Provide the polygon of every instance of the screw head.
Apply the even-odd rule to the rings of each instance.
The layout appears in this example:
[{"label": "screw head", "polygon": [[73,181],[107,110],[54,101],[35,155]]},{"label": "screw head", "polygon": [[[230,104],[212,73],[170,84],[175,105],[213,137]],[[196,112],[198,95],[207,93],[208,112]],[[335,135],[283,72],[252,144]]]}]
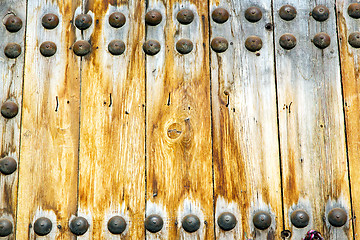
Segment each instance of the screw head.
[{"label": "screw head", "polygon": [[196,232],[200,227],[200,220],[196,215],[190,214],[186,216],[185,216],[182,221],[182,226],[184,230],[190,233]]},{"label": "screw head", "polygon": [[155,26],[159,24],[162,20],[162,16],[161,13],[157,10],[152,10],[148,12],[147,12],[145,16],[145,20],[146,24],[150,25],[151,26]]},{"label": "screw head", "polygon": [[161,47],[159,42],[155,40],[150,40],[146,41],[143,45],[143,49],[145,53],[152,56],[157,54],[160,51]]},{"label": "screw head", "polygon": [[43,56],[48,57],[52,56],[56,53],[57,49],[57,47],[55,43],[50,41],[45,41],[47,42],[43,42],[40,46],[40,51]]},{"label": "screw head", "polygon": [[351,4],[350,4],[348,8],[348,12],[349,16],[353,18],[358,19],[360,18],[360,3],[353,3]]},{"label": "screw head", "polygon": [[75,19],[75,25],[78,29],[83,30],[84,30],[90,27],[92,23],[92,17],[88,14],[79,14]]},{"label": "screw head", "polygon": [[4,49],[4,54],[9,58],[14,59],[18,57],[21,53],[21,46],[19,44],[15,43],[8,43]]},{"label": "screw head", "polygon": [[245,42],[245,46],[249,51],[254,52],[259,51],[262,47],[262,41],[259,37],[255,36],[251,36],[247,38]]},{"label": "screw head", "polygon": [[117,216],[113,216],[108,222],[108,230],[113,234],[120,234],[124,232],[126,228],[127,224],[123,217]]},{"label": "screw head", "polygon": [[73,49],[74,53],[78,56],[83,56],[87,55],[90,51],[91,47],[89,42],[84,40],[80,40],[76,42],[75,42],[73,46]]},{"label": "screw head", "polygon": [[217,222],[220,228],[225,231],[229,231],[233,229],[236,225],[237,224],[237,220],[233,213],[227,212],[225,212],[218,216]]},{"label": "screw head", "polygon": [[176,44],[176,48],[178,52],[182,54],[186,54],[190,53],[193,49],[193,44],[190,40],[186,39],[180,39]]},{"label": "screw head", "polygon": [[59,19],[57,15],[50,13],[46,14],[45,14],[42,19],[42,24],[44,28],[49,29],[53,29],[57,27],[59,23]]},{"label": "screw head", "polygon": [[245,17],[248,21],[252,22],[256,22],[260,20],[262,17],[262,10],[261,12],[260,8],[256,7],[252,7],[248,8],[245,12]]},{"label": "screw head", "polygon": [[121,40],[113,40],[109,43],[108,48],[109,52],[113,55],[120,55],[124,53],[125,49],[125,43]]},{"label": "screw head", "polygon": [[211,42],[211,48],[216,52],[220,53],[225,52],[228,48],[228,42],[225,38],[221,37],[215,37]]},{"label": "screw head", "polygon": [[296,210],[291,214],[290,219],[292,224],[297,228],[303,228],[307,226],[309,222],[309,215],[303,210]]},{"label": "screw head", "polygon": [[287,50],[289,50],[295,47],[297,42],[296,37],[294,35],[290,34],[285,34],[280,37],[279,43],[281,47]]},{"label": "screw head", "polygon": [[18,17],[14,15],[11,15],[6,19],[5,24],[6,29],[10,32],[15,32],[19,31],[22,27],[22,20]]},{"label": "screw head", "polygon": [[158,215],[154,214],[149,216],[145,219],[145,227],[149,232],[154,233],[159,232],[162,228],[164,223],[162,217]]},{"label": "screw head", "polygon": [[347,221],[347,214],[344,209],[339,208],[335,208],[331,210],[328,215],[328,220],[331,225],[335,227],[340,227],[344,225]]},{"label": "screw head", "polygon": [[287,21],[291,21],[292,20],[296,17],[297,13],[296,9],[293,6],[289,5],[285,5],[281,7],[279,11],[279,14],[282,19]]},{"label": "screw head", "polygon": [[116,12],[112,13],[109,17],[109,23],[112,27],[116,28],[119,28],[123,26],[126,22],[126,18],[124,14],[120,12]]},{"label": "screw head", "polygon": [[348,41],[351,46],[355,48],[360,48],[360,32],[353,32],[355,33],[351,33],[348,38]]},{"label": "screw head", "polygon": [[188,9],[183,9],[179,11],[177,15],[177,20],[182,24],[187,25],[191,23],[194,19],[194,15],[192,11]]},{"label": "screw head", "polygon": [[0,219],[0,237],[5,237],[11,234],[13,230],[13,226],[12,222],[7,219]]},{"label": "screw head", "polygon": [[255,227],[261,230],[264,230],[270,227],[271,223],[271,217],[267,212],[261,211],[255,214],[253,218],[253,223]]},{"label": "screw head", "polygon": [[42,218],[37,219],[34,224],[34,231],[37,235],[42,236],[44,236],[50,233],[52,228],[52,224],[51,220],[45,217],[40,217]]},{"label": "screw head", "polygon": [[330,44],[331,40],[330,41],[330,36],[328,34],[321,32],[323,33],[319,33],[314,36],[313,41],[314,45],[319,48],[322,49],[323,49],[327,48]]},{"label": "screw head", "polygon": [[312,16],[316,21],[320,21],[321,22],[327,20],[329,17],[329,10],[326,6],[322,5],[317,5],[312,11]]},{"label": "screw head", "polygon": [[18,113],[18,105],[14,102],[9,100],[5,102],[4,102],[2,106],[1,107],[1,115],[5,118],[10,119],[15,117]]},{"label": "screw head", "polygon": [[69,225],[70,229],[72,233],[78,236],[81,235],[85,234],[89,227],[88,221],[83,217],[74,217],[76,218],[72,219]]},{"label": "screw head", "polygon": [[15,159],[11,157],[5,157],[0,160],[0,172],[5,175],[9,175],[16,171],[17,167],[17,163]]},{"label": "screw head", "polygon": [[229,13],[226,9],[222,8],[216,8],[212,13],[212,18],[214,22],[221,24],[226,22],[229,18]]}]

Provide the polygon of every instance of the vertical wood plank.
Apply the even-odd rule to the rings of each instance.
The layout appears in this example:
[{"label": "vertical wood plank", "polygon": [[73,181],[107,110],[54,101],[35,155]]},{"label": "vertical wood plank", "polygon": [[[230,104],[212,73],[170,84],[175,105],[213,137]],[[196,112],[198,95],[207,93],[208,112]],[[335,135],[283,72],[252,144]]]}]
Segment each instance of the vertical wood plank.
[{"label": "vertical wood plank", "polygon": [[[335,1],[307,1],[299,0],[290,2],[292,6],[296,8],[298,14],[294,20],[288,21],[281,19],[278,12],[280,8],[289,2],[284,0],[276,0],[274,4],[276,60],[278,95],[280,140],[283,175],[284,207],[285,227],[292,231],[292,239],[302,239],[309,229],[314,229],[322,233],[324,239],[352,239],[351,211],[345,139],[339,60],[336,30],[336,18],[334,8]],[[347,212],[347,221],[343,227],[334,227],[329,223],[328,214],[333,208],[341,208]],[[295,228],[291,222],[291,214],[298,209],[306,211],[310,219],[309,224],[303,228]],[[329,18],[322,22],[316,21],[310,14],[317,5],[325,5],[330,11]],[[331,41],[329,46],[322,50],[317,47],[311,42],[315,35],[321,32],[326,32],[330,37]],[[292,50],[284,50],[279,43],[280,36],[287,33],[293,34],[297,40],[297,45]]]},{"label": "vertical wood plank", "polygon": [[[208,15],[208,6],[207,1],[197,1],[149,0],[147,11],[154,10],[161,11],[163,21],[157,26],[147,26],[147,40],[156,40],[160,42],[161,48],[160,52],[154,56],[146,55],[147,109],[146,119],[147,123],[147,138],[146,142],[147,150],[147,200],[146,215],[158,214],[164,219],[164,227],[159,233],[146,232],[147,239],[214,239],[213,216],[212,152],[211,145],[210,78],[209,74]],[[193,233],[187,233],[182,227],[182,221],[185,216],[194,213],[200,220],[200,229]],[[194,14],[194,21],[187,25],[180,24],[175,17],[181,9],[190,9]],[[193,49],[189,54],[183,55],[176,51],[175,45],[179,39],[187,39],[192,41]]]},{"label": "vertical wood plank", "polygon": [[[144,227],[145,205],[145,57],[141,47],[145,37],[145,29],[144,18],[145,2],[133,0],[125,1],[112,1],[94,0],[83,2],[83,12],[92,15],[93,19],[92,27],[83,31],[84,39],[90,41],[92,45],[92,52],[84,57],[82,62],[81,109],[79,183],[79,203],[78,216],[86,217],[90,224],[90,229],[77,239],[145,239]],[[121,216],[127,221],[127,227],[121,235],[112,235],[107,228],[108,220],[114,216]],[[126,24],[120,28],[112,28],[109,23],[109,15],[115,12],[122,12],[126,18]],[[115,39],[122,40],[125,44],[125,51],[122,55],[114,56],[108,51],[108,44]]]},{"label": "vertical wood plank", "polygon": [[[273,32],[265,29],[265,25],[272,22],[271,1],[257,1],[211,0],[210,15],[216,8],[225,8],[230,14],[229,20],[221,25],[211,20],[211,40],[217,37],[224,37],[229,43],[229,48],[223,53],[211,52],[212,111],[213,121],[213,143],[215,187],[215,221],[222,212],[231,212],[237,217],[237,225],[232,231],[224,231],[216,224],[216,233],[217,239],[279,239],[282,228],[282,215],[280,173],[275,82],[273,38]],[[272,221],[271,226],[265,230],[255,229],[253,222],[253,216],[260,211],[264,211],[270,214]],[[251,36],[259,36],[264,44],[258,52],[251,52],[245,48],[245,40]],[[245,19],[245,11],[250,7],[258,7],[262,12],[262,17],[260,21],[253,23]]]},{"label": "vertical wood plank", "polygon": [[[32,227],[37,218],[46,217],[52,221],[52,229],[50,233],[41,239],[74,239],[68,227],[68,221],[71,215],[76,214],[77,202],[77,179],[79,128],[80,58],[74,55],[71,46],[76,41],[75,28],[71,21],[76,8],[80,6],[80,1],[57,1],[36,0],[28,2],[28,11],[26,45],[26,59],[23,100],[23,115],[21,141],[21,160],[19,176],[19,190],[17,239],[39,239]],[[54,30],[45,29],[42,25],[42,17],[48,13],[56,14],[59,18],[59,24]],[[57,51],[53,57],[45,57],[41,55],[39,48],[44,41],[53,41],[57,47]]]}]

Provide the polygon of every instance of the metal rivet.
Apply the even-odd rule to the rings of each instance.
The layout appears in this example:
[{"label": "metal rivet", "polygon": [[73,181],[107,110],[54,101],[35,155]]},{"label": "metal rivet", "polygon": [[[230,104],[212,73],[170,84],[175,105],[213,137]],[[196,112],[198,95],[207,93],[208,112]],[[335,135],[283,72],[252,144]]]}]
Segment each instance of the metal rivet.
[{"label": "metal rivet", "polygon": [[70,225],[71,226],[69,226],[72,233],[79,236],[85,234],[89,227],[88,221],[83,217],[75,217],[75,218],[71,220]]},{"label": "metal rivet", "polygon": [[176,44],[176,48],[178,52],[182,54],[186,54],[190,53],[193,49],[193,44],[190,40],[186,39],[180,39]]},{"label": "metal rivet", "polygon": [[124,232],[126,228],[127,225],[125,219],[119,216],[113,216],[108,222],[108,230],[113,234],[120,234]]},{"label": "metal rivet", "polygon": [[305,211],[301,210],[297,210],[293,212],[292,213],[290,217],[291,221],[291,223],[297,228],[303,228],[307,226],[309,222],[309,216]]},{"label": "metal rivet", "polygon": [[19,31],[22,27],[22,21],[19,17],[12,15],[11,15],[6,19],[5,24],[6,29],[10,32],[15,32]]},{"label": "metal rivet", "polygon": [[109,23],[112,27],[116,28],[119,28],[123,26],[126,22],[126,18],[124,14],[120,12],[116,12],[112,13],[109,17]]},{"label": "metal rivet", "polygon": [[360,48],[360,32],[353,32],[355,33],[351,33],[349,36],[348,41],[351,46],[355,48]]},{"label": "metal rivet", "polygon": [[285,34],[281,36],[279,42],[281,47],[282,47],[287,50],[289,50],[295,47],[297,42],[296,37],[294,35],[290,34]]},{"label": "metal rivet", "polygon": [[177,20],[182,24],[186,25],[191,23],[194,19],[194,15],[192,11],[188,9],[182,9],[182,10],[178,12],[177,16]]},{"label": "metal rivet", "polygon": [[5,55],[9,58],[12,58],[13,59],[18,57],[21,53],[21,46],[19,44],[15,43],[9,43],[9,45],[8,43],[4,49],[4,51]]},{"label": "metal rivet", "polygon": [[91,47],[88,41],[82,40],[78,40],[80,41],[75,42],[73,46],[73,50],[75,54],[79,56],[83,56],[87,55],[90,51]]},{"label": "metal rivet", "polygon": [[9,175],[16,171],[17,167],[17,163],[15,159],[11,157],[5,157],[0,160],[0,171],[2,174]]},{"label": "metal rivet", "polygon": [[92,17],[88,14],[79,14],[75,19],[75,24],[78,29],[83,30],[84,30],[90,27],[92,23]]},{"label": "metal rivet", "polygon": [[212,13],[212,18],[214,22],[218,23],[222,24],[220,23],[225,23],[229,18],[229,14],[227,10],[223,8],[219,8],[215,9]]},{"label": "metal rivet", "polygon": [[245,42],[245,47],[250,51],[255,52],[261,49],[262,47],[262,41],[259,37],[255,36],[251,36],[247,38]]},{"label": "metal rivet", "polygon": [[145,227],[149,232],[154,233],[159,232],[162,228],[164,223],[162,218],[158,215],[154,214],[149,216],[145,219]]},{"label": "metal rivet", "polygon": [[237,224],[237,220],[233,213],[228,212],[224,212],[218,217],[217,222],[220,228],[225,231],[229,231],[233,229],[236,225]]},{"label": "metal rivet", "polygon": [[156,10],[152,10],[148,12],[147,12],[145,16],[145,20],[146,24],[150,25],[151,26],[155,26],[159,24],[162,20],[162,16],[160,12]]},{"label": "metal rivet", "polygon": [[1,108],[1,115],[6,118],[9,119],[15,117],[18,113],[18,105],[15,103],[11,101],[7,101],[5,102],[4,102]]},{"label": "metal rivet", "polygon": [[124,53],[125,49],[125,43],[121,40],[113,40],[109,43],[108,48],[109,52],[114,55],[122,55],[120,54]]},{"label": "metal rivet", "polygon": [[161,47],[159,42],[155,40],[150,40],[146,41],[143,45],[143,49],[145,53],[152,56],[157,54],[160,51]]},{"label": "metal rivet", "polygon": [[288,21],[292,20],[296,17],[297,13],[296,9],[293,6],[289,5],[285,5],[281,7],[279,11],[279,14],[282,19]]},{"label": "metal rivet", "polygon": [[218,37],[214,38],[211,42],[211,48],[216,52],[220,53],[225,52],[228,48],[228,42],[225,38],[221,37]]},{"label": "metal rivet", "polygon": [[13,226],[12,222],[6,219],[1,219],[0,222],[0,237],[5,237],[11,234],[13,230]]},{"label": "metal rivet", "polygon": [[56,28],[59,23],[59,19],[57,15],[50,13],[46,14],[45,14],[42,19],[42,24],[44,28],[48,29],[52,29]]},{"label": "metal rivet", "polygon": [[257,7],[252,7],[248,8],[245,12],[245,17],[247,20],[251,22],[255,22],[259,21],[262,17],[262,11]]},{"label": "metal rivet", "polygon": [[348,8],[348,12],[349,16],[353,18],[358,19],[360,18],[360,3],[353,3],[351,4],[350,4]]},{"label": "metal rivet", "polygon": [[322,5],[318,5],[320,6],[317,6],[313,9],[312,14],[313,18],[318,21],[322,21],[320,22],[327,20],[329,17],[329,10],[326,6]]},{"label": "metal rivet", "polygon": [[34,231],[37,235],[42,236],[44,236],[50,233],[52,228],[52,224],[51,220],[45,217],[40,217],[42,218],[37,219],[34,224]]},{"label": "metal rivet", "polygon": [[182,226],[185,231],[192,233],[192,232],[196,232],[200,227],[200,219],[195,215],[191,214],[186,216],[185,216],[182,221]]},{"label": "metal rivet", "polygon": [[253,218],[253,223],[255,227],[261,230],[264,230],[271,226],[271,216],[266,212],[261,211],[261,212],[256,213]]},{"label": "metal rivet", "polygon": [[321,32],[323,33],[319,33],[314,36],[313,41],[314,45],[319,48],[322,49],[324,49],[329,46],[331,41],[329,35],[325,33]]},{"label": "metal rivet", "polygon": [[52,56],[56,53],[57,49],[56,45],[55,43],[50,41],[45,41],[47,42],[43,42],[40,46],[40,51],[43,56],[48,57]]},{"label": "metal rivet", "polygon": [[331,225],[335,227],[340,227],[344,225],[347,221],[347,214],[344,209],[339,208],[335,208],[331,210],[328,215],[328,220]]}]

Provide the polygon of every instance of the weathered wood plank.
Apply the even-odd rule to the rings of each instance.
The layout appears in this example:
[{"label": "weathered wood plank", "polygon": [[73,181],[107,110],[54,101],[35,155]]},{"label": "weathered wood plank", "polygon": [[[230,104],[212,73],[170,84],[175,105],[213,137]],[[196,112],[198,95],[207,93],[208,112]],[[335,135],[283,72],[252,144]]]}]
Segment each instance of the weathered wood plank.
[{"label": "weathered wood plank", "polygon": [[[77,239],[145,239],[144,227],[145,205],[145,57],[141,47],[145,37],[145,27],[144,20],[145,2],[136,0],[122,1],[111,1],[95,0],[93,1],[84,1],[83,12],[92,15],[93,19],[92,27],[83,31],[84,39],[90,41],[92,45],[92,52],[84,57],[82,63],[81,82],[82,80],[81,97],[80,156],[79,171],[79,203],[78,216],[86,217],[90,224],[89,230]],[[111,234],[107,227],[108,220],[115,215],[123,217],[127,223],[125,231],[121,236]],[[126,18],[126,24],[120,28],[112,28],[109,23],[109,15],[114,12],[122,12]],[[115,39],[122,40],[125,44],[125,51],[122,55],[114,56],[108,51],[108,44]]]},{"label": "weathered wood plank", "polygon": [[[322,233],[325,239],[352,239],[351,209],[345,140],[344,123],[337,37],[336,32],[336,22],[334,8],[335,1],[320,1],[302,0],[292,1],[291,5],[297,9],[297,15],[294,20],[286,21],[280,18],[278,11],[284,5],[289,3],[285,0],[276,0],[274,4],[276,60],[280,142],[282,159],[285,227],[292,231],[292,239],[302,239],[309,229],[314,229]],[[343,227],[334,227],[329,223],[328,212],[335,208],[341,208],[347,212],[346,222]],[[296,228],[291,222],[291,214],[298,209],[306,211],[310,218],[308,226],[302,228]],[[328,19],[322,22],[315,20],[311,14],[313,8],[321,4],[325,5],[330,11]],[[313,37],[320,32],[326,32],[330,37],[330,45],[322,50],[316,47],[312,42]],[[293,34],[297,40],[297,44],[292,50],[286,50],[281,47],[279,41],[280,37],[287,33]]]},{"label": "weathered wood plank", "polygon": [[[231,212],[236,216],[238,223],[232,231],[224,231],[216,224],[216,235],[218,239],[279,239],[282,227],[281,183],[278,138],[276,97],[275,84],[275,74],[273,60],[274,53],[273,44],[273,32],[265,30],[265,25],[272,22],[271,1],[253,2],[255,1],[211,0],[210,15],[216,8],[225,8],[230,14],[229,20],[222,24],[211,21],[211,38],[220,37],[227,39],[229,48],[223,53],[211,52],[212,111],[213,121],[213,141],[214,163],[216,221],[222,212]],[[255,228],[253,222],[253,218],[257,211],[264,211],[270,214],[272,221],[271,226],[267,229],[262,231]],[[250,36],[257,36],[261,38],[263,45],[259,51],[251,52],[245,48],[245,41]],[[261,20],[253,23],[245,19],[245,11],[250,7],[258,7],[262,13]]]},{"label": "weathered wood plank", "polygon": [[[160,42],[161,48],[160,52],[153,56],[147,55],[146,60],[147,101],[147,127],[146,131],[147,135],[146,143],[147,149],[147,202],[146,215],[158,214],[164,219],[164,227],[159,233],[146,232],[147,239],[214,239],[213,216],[213,195],[212,172],[210,89],[209,62],[208,7],[207,1],[174,1],[150,0],[146,11],[155,10],[161,11],[163,21],[157,26],[147,26],[147,40],[156,40]],[[182,219],[189,214],[195,214],[200,220],[200,229],[193,233],[187,233],[182,227]],[[175,17],[181,9],[190,9],[194,15],[194,20],[188,25],[180,24]],[[175,46],[179,39],[187,39],[193,42],[193,50],[185,55],[181,54],[176,50]]]},{"label": "weathered wood plank", "polygon": [[[77,180],[78,158],[79,124],[80,72],[80,58],[74,55],[71,47],[76,40],[75,27],[71,21],[76,8],[80,6],[80,1],[57,1],[36,0],[28,2],[28,11],[26,45],[26,62],[24,82],[22,131],[21,136],[21,160],[19,176],[19,186],[17,239],[39,239],[33,230],[34,222],[41,217],[48,217],[52,223],[52,231],[41,239],[75,239],[68,228],[68,221],[71,216],[76,213],[77,205]],[[49,12],[57,15],[59,19],[59,24],[54,30],[45,29],[42,25],[42,17]],[[44,41],[53,41],[57,47],[57,51],[54,56],[46,57],[41,55],[39,48]]]}]

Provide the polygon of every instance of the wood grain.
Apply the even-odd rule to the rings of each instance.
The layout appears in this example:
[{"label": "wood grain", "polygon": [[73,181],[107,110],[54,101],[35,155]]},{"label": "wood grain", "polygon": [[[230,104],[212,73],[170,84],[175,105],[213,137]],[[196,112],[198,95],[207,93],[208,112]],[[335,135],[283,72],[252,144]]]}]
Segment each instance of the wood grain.
[{"label": "wood grain", "polygon": [[[214,239],[213,216],[213,195],[212,172],[210,89],[209,62],[209,45],[208,6],[206,1],[197,1],[149,0],[147,11],[155,9],[161,12],[163,19],[158,26],[147,26],[147,40],[158,40],[161,45],[161,51],[155,56],[147,55],[146,60],[147,102],[146,127],[147,167],[147,202],[146,215],[159,214],[164,218],[164,228],[156,234],[146,233],[147,239]],[[196,214],[199,218],[201,223],[199,231],[189,234],[181,226],[182,219],[189,214]],[[177,14],[180,10],[186,8],[192,10],[195,17],[193,22],[188,25],[182,25],[176,19]],[[174,45],[182,38],[191,40],[194,47],[190,54],[184,55],[177,52]]]},{"label": "wood grain", "polygon": [[[293,240],[303,238],[309,229],[314,229],[320,232],[325,239],[352,239],[351,209],[348,176],[344,126],[344,116],[342,106],[342,99],[336,24],[334,8],[335,1],[307,1],[299,0],[290,2],[297,10],[297,17],[291,21],[283,21],[277,11],[289,1],[277,0],[274,5],[276,61],[279,115],[280,142],[281,150],[283,175],[284,208],[285,228],[291,230]],[[348,214],[348,220],[342,228],[331,227],[327,218],[329,211],[335,207],[343,208]],[[298,209],[305,210],[310,217],[310,222],[307,227],[300,229],[296,228],[291,224],[290,217],[291,213]],[[310,14],[313,8],[321,3],[330,9],[329,19],[323,22],[316,21]],[[312,38],[319,32],[325,32],[330,36],[331,40],[330,46],[322,50],[316,47],[312,42]],[[291,50],[285,50],[279,44],[279,37],[286,33],[292,33],[297,39],[297,46]]]}]

